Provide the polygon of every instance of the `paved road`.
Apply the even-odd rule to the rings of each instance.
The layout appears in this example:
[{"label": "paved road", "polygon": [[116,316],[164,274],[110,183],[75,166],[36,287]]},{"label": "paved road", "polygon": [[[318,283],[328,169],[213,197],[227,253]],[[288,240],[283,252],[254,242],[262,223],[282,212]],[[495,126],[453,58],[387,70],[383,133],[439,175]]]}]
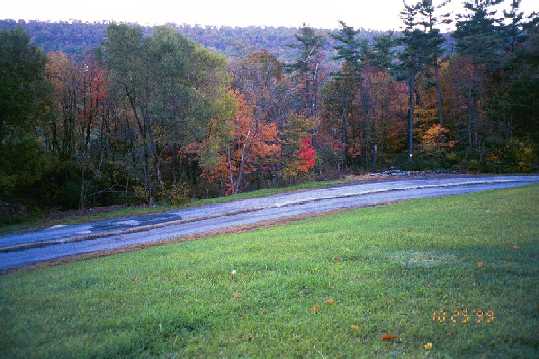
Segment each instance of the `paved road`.
[{"label": "paved road", "polygon": [[98,221],[79,225],[58,225],[43,229],[0,236],[0,271],[71,256],[99,252],[105,252],[137,245],[153,243],[171,239],[217,231],[222,231],[239,226],[252,225],[262,222],[275,221],[298,216],[314,215],[340,209],[355,208],[408,199],[435,197],[498,189],[511,188],[539,182],[539,176],[457,176],[438,178],[417,178],[352,185],[288,193],[266,197],[178,210],[157,214],[127,217],[119,219]]}]

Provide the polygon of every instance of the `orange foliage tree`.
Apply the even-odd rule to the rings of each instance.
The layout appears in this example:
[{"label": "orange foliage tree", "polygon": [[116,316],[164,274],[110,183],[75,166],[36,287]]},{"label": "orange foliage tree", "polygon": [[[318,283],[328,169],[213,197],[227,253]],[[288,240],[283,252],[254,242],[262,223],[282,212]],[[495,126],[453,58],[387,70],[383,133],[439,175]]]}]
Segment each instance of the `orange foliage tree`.
[{"label": "orange foliage tree", "polygon": [[451,148],[455,145],[453,141],[448,141],[449,130],[443,127],[439,124],[435,124],[427,130],[422,137],[422,141],[423,149],[427,151],[437,151],[444,148]]},{"label": "orange foliage tree", "polygon": [[229,95],[235,108],[234,115],[227,118],[213,120],[210,126],[210,133],[206,145],[206,158],[203,162],[204,169],[203,176],[211,182],[217,180],[223,185],[225,194],[239,193],[245,184],[245,179],[248,175],[259,172],[266,172],[270,170],[272,165],[278,161],[281,151],[281,146],[279,142],[277,126],[273,123],[257,122],[253,115],[253,109],[239,92],[230,90]]}]

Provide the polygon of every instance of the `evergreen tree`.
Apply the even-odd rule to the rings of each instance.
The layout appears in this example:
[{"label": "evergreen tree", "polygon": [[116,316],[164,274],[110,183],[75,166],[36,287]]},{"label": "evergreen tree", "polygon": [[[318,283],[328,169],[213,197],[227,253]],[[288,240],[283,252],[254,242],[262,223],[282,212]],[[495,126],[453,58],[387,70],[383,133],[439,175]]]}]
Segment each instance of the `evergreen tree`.
[{"label": "evergreen tree", "polygon": [[499,64],[503,54],[503,44],[501,20],[494,17],[496,13],[494,6],[499,4],[504,0],[468,0],[463,4],[468,13],[457,15],[456,30],[453,35],[456,41],[457,54],[469,57],[475,65],[479,64],[488,66],[491,70]]},{"label": "evergreen tree", "polygon": [[504,11],[504,18],[508,20],[508,24],[504,28],[504,42],[507,54],[513,55],[516,49],[516,47],[523,43],[526,39],[523,20],[524,15],[520,8],[521,0],[511,0],[511,7],[509,11]]},{"label": "evergreen tree", "polygon": [[443,2],[435,7],[432,0],[422,0],[418,5],[418,10],[422,18],[419,23],[424,27],[425,37],[425,43],[424,48],[426,52],[427,62],[433,70],[434,84],[437,100],[437,111],[438,121],[442,126],[444,122],[443,115],[443,96],[441,88],[440,71],[440,61],[444,54],[444,49],[445,39],[440,32],[439,26],[442,24],[448,24],[452,22],[448,14],[438,15],[437,11],[442,9],[450,0]]},{"label": "evergreen tree", "polygon": [[396,44],[393,33],[389,33],[389,34],[377,36],[374,40],[374,43],[372,47],[371,62],[372,65],[382,70],[389,71],[393,68],[392,67],[395,55],[394,52],[394,48]]},{"label": "evergreen tree", "polygon": [[408,157],[412,161],[414,149],[414,109],[415,103],[416,81],[418,75],[429,61],[428,55],[426,52],[426,45],[430,42],[425,32],[417,28],[417,18],[419,9],[419,5],[408,5],[404,2],[404,8],[401,13],[401,17],[404,26],[404,30],[399,42],[402,47],[399,57],[399,62],[395,68],[398,76],[407,82],[408,92],[407,129]]},{"label": "evergreen tree", "polygon": [[297,44],[289,45],[300,53],[298,57],[293,63],[286,65],[286,70],[295,77],[302,97],[301,112],[310,117],[314,116],[317,112],[320,82],[321,64],[323,57],[323,48],[325,41],[323,37],[316,34],[314,29],[304,24],[296,35]]},{"label": "evergreen tree", "polygon": [[333,96],[328,96],[328,100],[332,97],[339,105],[339,125],[340,141],[342,144],[342,159],[345,165],[349,166],[351,162],[348,149],[351,147],[351,140],[349,134],[355,132],[350,128],[358,126],[353,126],[354,118],[354,106],[361,82],[361,72],[363,63],[364,55],[362,48],[362,43],[356,36],[361,32],[341,21],[341,29],[331,35],[336,42],[334,48],[336,52],[334,59],[341,62],[341,67],[334,77],[334,85],[327,87],[333,89]]},{"label": "evergreen tree", "polygon": [[458,54],[471,62],[470,78],[461,80],[460,86],[467,99],[467,105],[468,119],[467,124],[468,150],[476,151],[480,148],[479,128],[480,100],[482,96],[482,89],[490,74],[499,69],[503,59],[503,29],[500,19],[495,18],[496,12],[494,6],[500,4],[503,0],[467,0],[464,4],[467,13],[457,15],[456,30],[454,34]]},{"label": "evergreen tree", "polygon": [[356,30],[342,21],[340,21],[341,29],[331,35],[334,40],[336,40],[336,44],[334,47],[336,54],[334,57],[335,60],[343,62],[350,71],[346,74],[341,71],[337,76],[351,76],[359,79],[361,70],[362,50],[363,43],[357,37],[361,30]]}]

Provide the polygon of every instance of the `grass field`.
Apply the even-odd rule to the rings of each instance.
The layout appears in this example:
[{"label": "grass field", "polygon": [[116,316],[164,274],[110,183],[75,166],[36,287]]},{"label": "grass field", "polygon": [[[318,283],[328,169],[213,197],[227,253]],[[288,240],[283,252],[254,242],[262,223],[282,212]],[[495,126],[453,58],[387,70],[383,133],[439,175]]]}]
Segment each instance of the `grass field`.
[{"label": "grass field", "polygon": [[[539,358],[539,185],[526,188],[488,192],[448,198],[409,201],[394,205],[355,210],[244,233],[223,235],[196,241],[159,246],[140,251],[81,261],[53,267],[18,272],[0,277],[0,358],[166,358],[207,357],[410,358]],[[482,316],[475,313],[478,308],[486,312]]]}]

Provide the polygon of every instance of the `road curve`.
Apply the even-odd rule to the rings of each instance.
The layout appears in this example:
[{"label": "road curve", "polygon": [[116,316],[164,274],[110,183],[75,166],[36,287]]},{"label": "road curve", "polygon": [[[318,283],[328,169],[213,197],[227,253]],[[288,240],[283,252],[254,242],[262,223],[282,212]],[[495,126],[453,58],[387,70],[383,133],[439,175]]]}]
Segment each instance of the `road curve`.
[{"label": "road curve", "polygon": [[183,237],[228,230],[235,227],[302,216],[315,215],[341,209],[356,208],[409,199],[435,197],[498,189],[518,187],[539,182],[539,176],[455,176],[438,178],[417,178],[369,183],[287,193],[260,198],[243,200],[220,204],[171,211],[158,214],[134,216],[117,219],[97,221],[78,225],[57,225],[49,228],[11,234],[0,236],[0,272],[47,261],[86,254],[112,251],[128,247],[154,243]]}]

